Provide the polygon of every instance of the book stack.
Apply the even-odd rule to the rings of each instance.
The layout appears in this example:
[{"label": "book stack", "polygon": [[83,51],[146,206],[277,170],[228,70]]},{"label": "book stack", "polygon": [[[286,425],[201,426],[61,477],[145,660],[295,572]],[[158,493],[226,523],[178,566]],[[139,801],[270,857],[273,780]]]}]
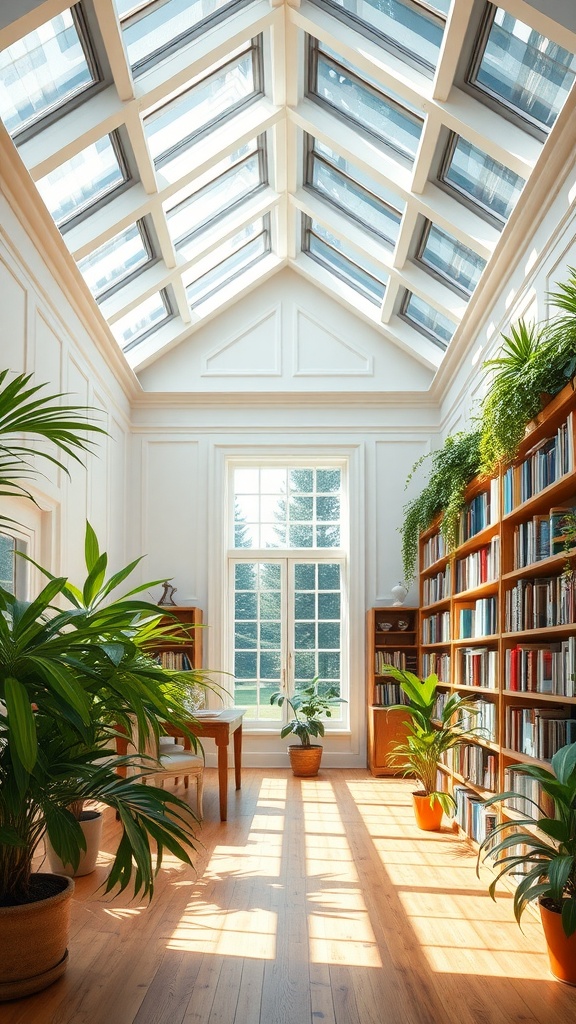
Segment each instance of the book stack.
[{"label": "book stack", "polygon": [[481,730],[481,738],[486,741],[496,742],[496,704],[483,698],[477,700],[470,703],[469,709],[464,709],[461,714],[460,726],[466,731],[473,729]]},{"label": "book stack", "polygon": [[451,566],[448,562],[444,571],[439,572],[435,576],[428,578],[424,578],[422,585],[422,598],[425,605],[434,603],[443,599],[451,596]]},{"label": "book stack", "polygon": [[520,579],[505,595],[505,632],[513,632],[570,624],[576,621],[576,586],[572,579],[565,576],[543,577],[533,579]]},{"label": "book stack", "polygon": [[504,475],[504,485],[503,502],[505,514],[512,512],[513,508],[529,499],[574,469],[573,432],[572,411],[564,423],[560,425],[554,437],[543,439],[529,452],[524,460],[517,466],[509,468]]},{"label": "book stack", "polygon": [[497,676],[498,654],[496,650],[479,647],[461,648],[459,652],[459,676],[458,685],[473,686],[493,689],[497,688]]},{"label": "book stack", "polygon": [[499,537],[495,536],[489,544],[463,558],[456,561],[455,574],[456,593],[477,587],[485,583],[496,580],[499,574],[500,561],[499,556]]},{"label": "book stack", "polygon": [[385,674],[385,665],[391,665],[398,670],[408,670],[415,673],[417,669],[417,655],[416,651],[408,651],[388,650],[384,651],[380,650],[375,650],[375,675],[381,675]]},{"label": "book stack", "polygon": [[449,611],[444,611],[425,617],[422,622],[422,644],[428,644],[446,642],[450,640],[450,615]]},{"label": "book stack", "polygon": [[378,706],[389,706],[399,704],[408,704],[408,699],[398,682],[389,681],[391,682],[380,682],[375,684],[374,691],[374,703]]},{"label": "book stack", "polygon": [[455,818],[462,830],[476,842],[481,843],[496,826],[497,818],[496,811],[490,807],[485,807],[484,802],[480,796],[465,786],[455,785],[453,794],[456,804]]},{"label": "book stack", "polygon": [[435,673],[440,681],[450,682],[450,671],[451,661],[449,653],[426,652],[422,656],[422,673],[425,678],[430,674]]},{"label": "book stack", "polygon": [[423,555],[423,568],[428,568],[437,561],[445,557],[446,553],[446,547],[444,538],[440,533],[436,533],[425,542],[422,549]]},{"label": "book stack", "polygon": [[531,520],[519,524],[514,528],[513,545],[514,568],[519,569],[565,550],[567,533],[570,525],[570,517],[576,516],[576,507],[562,507],[551,508],[548,514],[534,516]]},{"label": "book stack", "polygon": [[524,707],[508,706],[506,710],[505,729],[505,744],[510,749],[540,760],[549,761],[560,747],[576,741],[576,719],[570,718],[566,708],[554,707]]},{"label": "book stack", "polygon": [[576,636],[571,636],[567,640],[555,643],[519,644],[505,652],[505,677],[507,690],[517,692],[533,692],[572,697],[576,695],[576,686],[574,677],[576,673]]},{"label": "book stack", "polygon": [[554,803],[552,798],[542,790],[541,785],[534,779],[529,777],[524,773],[511,768],[506,768],[504,772],[504,791],[512,791],[518,794],[518,797],[509,798],[506,802],[507,807],[520,813],[534,817],[540,817],[540,810],[544,816],[554,817]]},{"label": "book stack", "polygon": [[497,605],[495,597],[479,598],[473,606],[460,608],[459,619],[459,635],[461,639],[494,635],[497,629]]},{"label": "book stack", "polygon": [[155,659],[161,666],[164,669],[176,671],[188,671],[192,669],[192,665],[188,656],[185,652],[177,651],[165,651],[156,655]]},{"label": "book stack", "polygon": [[495,792],[497,784],[497,760],[496,755],[484,747],[473,744],[466,744],[447,751],[446,763],[449,768],[473,785]]}]

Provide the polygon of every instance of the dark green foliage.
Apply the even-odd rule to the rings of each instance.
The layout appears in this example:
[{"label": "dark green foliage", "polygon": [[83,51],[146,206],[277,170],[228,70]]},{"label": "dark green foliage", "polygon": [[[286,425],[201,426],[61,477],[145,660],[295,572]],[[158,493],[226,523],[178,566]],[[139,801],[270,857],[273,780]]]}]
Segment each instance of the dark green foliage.
[{"label": "dark green foliage", "polygon": [[402,554],[404,579],[407,584],[414,578],[418,560],[418,544],[420,533],[427,529],[439,514],[443,513],[441,530],[449,550],[456,544],[459,521],[464,502],[464,492],[469,483],[478,473],[480,465],[480,432],[476,430],[471,432],[460,432],[446,439],[442,448],[436,450],[421,458],[413,467],[407,481],[407,485],[417,468],[429,459],[431,464],[429,480],[421,493],[404,507],[402,525],[400,529],[402,537]]},{"label": "dark green foliage", "polygon": [[324,693],[318,692],[318,681],[317,676],[310,685],[291,698],[280,692],[273,693],[270,698],[270,704],[276,704],[281,708],[285,702],[290,707],[295,717],[281,729],[281,739],[292,734],[299,738],[302,746],[311,746],[311,737],[324,736],[325,729],[321,716],[331,717],[331,709],[338,704],[346,701],[338,695],[338,688],[334,686],[328,687]]},{"label": "dark green foliage", "polygon": [[[561,912],[564,932],[568,936],[576,932],[576,742],[561,748],[552,758],[551,771],[533,764],[517,764],[512,767],[538,782],[554,808],[554,814],[547,813],[538,803],[516,792],[502,792],[486,801],[486,806],[520,799],[533,806],[533,813],[500,822],[479,847],[478,862],[489,859],[495,862],[497,875],[488,888],[493,900],[499,880],[507,875],[523,875],[514,893],[514,913],[519,924],[527,904],[540,898],[546,898],[549,908]],[[523,846],[522,851],[514,850],[518,846]]]}]

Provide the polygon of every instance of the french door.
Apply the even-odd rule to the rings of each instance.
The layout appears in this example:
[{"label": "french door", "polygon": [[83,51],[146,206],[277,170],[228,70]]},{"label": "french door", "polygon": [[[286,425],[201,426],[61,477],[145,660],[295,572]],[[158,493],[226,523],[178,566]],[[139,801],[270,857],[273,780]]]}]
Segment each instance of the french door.
[{"label": "french door", "polygon": [[[287,716],[287,710],[270,704],[270,695],[279,689],[290,697],[317,677],[320,690],[335,685],[341,693],[346,689],[346,639],[344,634],[345,614],[345,559],[332,556],[300,555],[256,557],[252,554],[235,557],[230,563],[233,634],[233,671],[235,679],[235,704],[248,708],[245,719],[246,723],[278,723]],[[342,722],[342,704],[334,709],[331,722]]]}]

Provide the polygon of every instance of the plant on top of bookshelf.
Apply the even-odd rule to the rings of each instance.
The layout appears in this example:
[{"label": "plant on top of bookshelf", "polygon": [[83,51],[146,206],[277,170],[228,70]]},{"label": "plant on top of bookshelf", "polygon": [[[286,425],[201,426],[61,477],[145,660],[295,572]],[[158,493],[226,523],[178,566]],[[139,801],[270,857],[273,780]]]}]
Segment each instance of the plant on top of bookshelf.
[{"label": "plant on top of bookshelf", "polygon": [[416,777],[421,788],[413,794],[415,815],[419,827],[428,830],[439,829],[443,813],[451,814],[456,806],[453,797],[448,793],[437,788],[438,763],[447,751],[466,742],[481,730],[463,727],[464,716],[476,714],[471,696],[452,694],[444,701],[438,702],[438,677],[434,672],[422,680],[410,671],[397,669],[392,665],[387,665],[384,672],[399,682],[407,701],[388,709],[403,711],[407,717],[406,737],[395,745],[389,757],[391,767],[399,769],[402,774]]},{"label": "plant on top of bookshelf", "polygon": [[[513,770],[524,774],[539,785],[542,796],[538,801],[516,791],[500,792],[486,801],[485,806],[499,803],[504,805],[520,800],[523,807],[533,804],[533,811],[500,822],[479,846],[477,870],[481,861],[493,860],[497,875],[488,888],[494,900],[497,884],[504,876],[521,877],[514,894],[514,914],[519,925],[523,913],[530,902],[538,901],[549,952],[552,973],[562,980],[576,984],[576,833],[576,742],[563,747],[551,758],[551,770],[532,764],[512,765]],[[552,810],[542,806],[547,798]],[[566,945],[566,961],[561,960]]]},{"label": "plant on top of bookshelf", "polygon": [[457,542],[460,516],[464,503],[465,488],[478,473],[480,466],[480,430],[468,432],[462,431],[448,437],[442,447],[422,457],[414,464],[406,482],[407,486],[418,468],[429,458],[431,462],[430,476],[428,482],[419,495],[406,504],[403,511],[403,522],[400,528],[402,539],[402,554],[404,578],[408,584],[414,577],[417,565],[419,535],[429,528],[438,514],[443,513],[440,529],[445,540],[447,549],[451,550]]}]

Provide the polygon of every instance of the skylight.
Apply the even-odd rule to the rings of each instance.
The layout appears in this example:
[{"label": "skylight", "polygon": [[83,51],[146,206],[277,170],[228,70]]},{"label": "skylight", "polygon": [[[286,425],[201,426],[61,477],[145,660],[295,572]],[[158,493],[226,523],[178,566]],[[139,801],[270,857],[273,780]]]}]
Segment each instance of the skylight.
[{"label": "skylight", "polygon": [[504,7],[470,0],[468,30],[450,0],[305,0],[297,6],[265,0],[81,0],[46,21],[46,4],[34,5],[22,20],[26,30],[18,40],[17,24],[0,32],[0,114],[115,337],[135,368],[191,335],[266,277],[288,264],[431,371],[437,368],[539,156],[576,75],[576,61],[565,32],[547,19],[548,36],[541,35],[542,18],[521,3],[525,23]]}]

